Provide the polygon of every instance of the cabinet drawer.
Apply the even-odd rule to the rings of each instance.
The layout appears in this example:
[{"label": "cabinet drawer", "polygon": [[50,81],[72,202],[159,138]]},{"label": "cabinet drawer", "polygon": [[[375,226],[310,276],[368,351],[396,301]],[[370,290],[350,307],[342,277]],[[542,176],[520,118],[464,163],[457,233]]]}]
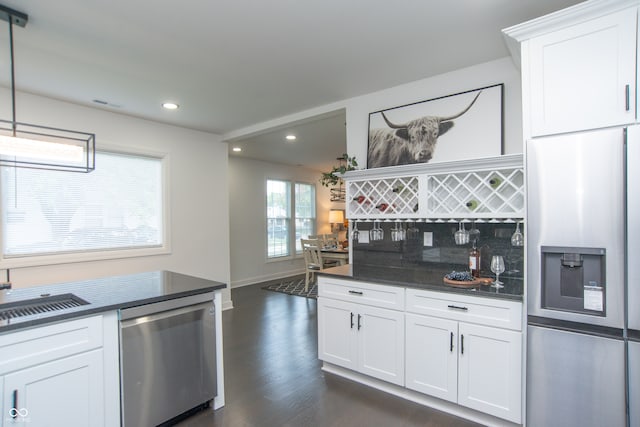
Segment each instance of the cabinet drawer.
[{"label": "cabinet drawer", "polygon": [[86,351],[103,346],[103,316],[94,316],[28,329],[23,331],[9,332],[0,336],[0,354],[4,355],[0,360],[0,375],[9,372],[50,361],[59,358]]},{"label": "cabinet drawer", "polygon": [[399,287],[373,284],[362,282],[337,279],[320,275],[318,283],[318,293],[319,297],[326,297],[351,302],[384,308],[399,310],[404,310],[405,288]]},{"label": "cabinet drawer", "polygon": [[522,303],[515,301],[510,301],[462,295],[458,295],[408,288],[406,296],[406,311],[414,313],[467,322],[521,331],[522,327]]}]

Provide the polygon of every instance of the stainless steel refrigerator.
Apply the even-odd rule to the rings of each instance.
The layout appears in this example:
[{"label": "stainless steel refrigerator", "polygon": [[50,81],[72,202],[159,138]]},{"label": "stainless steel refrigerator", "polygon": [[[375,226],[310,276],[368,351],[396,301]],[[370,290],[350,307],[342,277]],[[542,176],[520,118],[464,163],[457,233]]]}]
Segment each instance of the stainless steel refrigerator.
[{"label": "stainless steel refrigerator", "polygon": [[640,426],[638,410],[640,341],[640,293],[637,280],[640,267],[638,224],[640,220],[638,204],[640,132],[637,127],[614,128],[534,139],[526,143],[527,205],[527,383],[526,418],[528,426]]}]

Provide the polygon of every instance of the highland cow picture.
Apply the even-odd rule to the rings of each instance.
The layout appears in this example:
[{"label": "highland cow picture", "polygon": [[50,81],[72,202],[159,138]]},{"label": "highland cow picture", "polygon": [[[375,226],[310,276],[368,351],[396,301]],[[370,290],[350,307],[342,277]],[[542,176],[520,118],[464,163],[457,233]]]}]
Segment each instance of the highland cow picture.
[{"label": "highland cow picture", "polygon": [[491,86],[480,88],[375,112],[369,114],[369,122],[367,168],[373,168],[421,163],[430,163],[498,156],[503,152],[503,83]]}]

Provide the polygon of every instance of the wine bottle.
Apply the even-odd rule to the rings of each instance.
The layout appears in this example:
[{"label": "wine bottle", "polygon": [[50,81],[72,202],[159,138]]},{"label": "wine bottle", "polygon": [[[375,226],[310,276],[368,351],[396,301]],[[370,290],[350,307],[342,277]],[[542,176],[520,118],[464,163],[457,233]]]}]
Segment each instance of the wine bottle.
[{"label": "wine bottle", "polygon": [[491,178],[490,177],[489,183],[491,187],[495,189],[496,188],[502,183],[502,179],[496,176]]},{"label": "wine bottle", "polygon": [[467,207],[471,210],[475,210],[478,206],[478,202],[475,200],[471,200],[466,203],[466,207]]},{"label": "wine bottle", "polygon": [[405,188],[405,185],[403,184],[399,184],[399,185],[393,188],[392,187],[392,192],[399,193]]},{"label": "wine bottle", "polygon": [[376,208],[383,212],[387,210],[389,206],[387,203],[382,203],[378,205],[377,204]]},{"label": "wine bottle", "polygon": [[481,253],[476,247],[475,240],[471,250],[469,253],[469,269],[473,277],[480,277],[480,271]]},{"label": "wine bottle", "polygon": [[355,197],[351,200],[358,202],[357,203],[361,204],[364,202],[365,204],[369,204],[370,202],[365,196],[361,195]]}]

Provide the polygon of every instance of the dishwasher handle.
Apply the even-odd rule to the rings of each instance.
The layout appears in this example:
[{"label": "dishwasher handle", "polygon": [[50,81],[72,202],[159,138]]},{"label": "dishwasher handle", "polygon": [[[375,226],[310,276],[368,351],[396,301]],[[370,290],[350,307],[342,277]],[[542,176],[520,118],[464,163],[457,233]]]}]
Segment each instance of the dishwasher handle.
[{"label": "dishwasher handle", "polygon": [[163,312],[172,311],[179,308],[192,306],[198,304],[209,303],[213,304],[213,292],[206,292],[208,293],[199,294],[167,300],[149,304],[137,306],[120,310],[120,320],[125,321],[131,319],[158,314]]},{"label": "dishwasher handle", "polygon": [[176,309],[169,310],[154,314],[146,315],[121,321],[119,326],[123,329],[133,326],[149,323],[160,320],[204,309],[209,309],[209,315],[214,316],[215,312],[213,302],[202,303],[188,306],[184,306]]}]

